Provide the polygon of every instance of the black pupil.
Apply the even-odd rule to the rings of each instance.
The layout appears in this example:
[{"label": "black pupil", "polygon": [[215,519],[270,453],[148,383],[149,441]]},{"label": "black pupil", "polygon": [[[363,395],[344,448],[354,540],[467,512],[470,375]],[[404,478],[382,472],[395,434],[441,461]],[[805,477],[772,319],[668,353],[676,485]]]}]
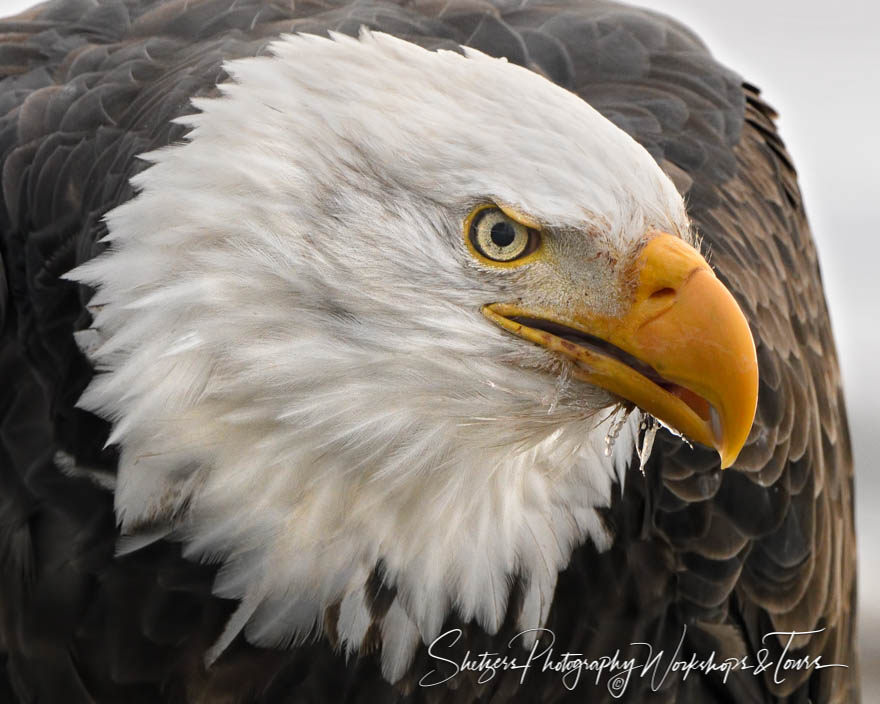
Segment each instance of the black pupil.
[{"label": "black pupil", "polygon": [[500,248],[508,247],[514,241],[516,233],[512,223],[505,221],[501,221],[492,226],[491,233],[491,239],[494,244]]}]

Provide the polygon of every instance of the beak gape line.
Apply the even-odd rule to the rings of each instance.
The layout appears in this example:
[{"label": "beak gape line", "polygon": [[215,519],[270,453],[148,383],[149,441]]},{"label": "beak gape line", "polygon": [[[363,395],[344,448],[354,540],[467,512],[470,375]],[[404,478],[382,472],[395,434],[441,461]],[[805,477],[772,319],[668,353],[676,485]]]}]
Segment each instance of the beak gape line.
[{"label": "beak gape line", "polygon": [[605,389],[644,410],[693,441],[715,448],[721,457],[722,469],[731,466],[744,446],[755,417],[758,391],[758,369],[755,345],[746,318],[728,289],[717,279],[707,262],[694,248],[675,236],[653,232],[636,261],[637,286],[624,314],[615,317],[596,315],[585,309],[563,315],[555,311],[516,304],[494,303],[483,307],[484,315],[503,329],[565,357],[573,363],[575,377]]}]

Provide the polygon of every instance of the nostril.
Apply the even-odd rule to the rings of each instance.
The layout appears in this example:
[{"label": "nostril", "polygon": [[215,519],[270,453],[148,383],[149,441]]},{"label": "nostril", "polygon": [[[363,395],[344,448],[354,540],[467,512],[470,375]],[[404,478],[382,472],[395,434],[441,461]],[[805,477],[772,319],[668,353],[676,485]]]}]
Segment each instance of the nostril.
[{"label": "nostril", "polygon": [[674,296],[676,292],[674,288],[666,287],[656,291],[650,295],[650,299],[660,299],[667,298],[671,296]]}]

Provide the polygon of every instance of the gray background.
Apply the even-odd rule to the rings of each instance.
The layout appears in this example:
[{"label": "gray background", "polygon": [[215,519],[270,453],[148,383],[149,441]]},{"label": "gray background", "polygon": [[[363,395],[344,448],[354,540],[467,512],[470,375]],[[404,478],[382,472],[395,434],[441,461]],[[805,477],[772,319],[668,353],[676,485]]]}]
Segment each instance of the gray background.
[{"label": "gray background", "polygon": [[[875,474],[875,457],[880,456],[880,431],[874,395],[880,392],[880,321],[875,302],[880,292],[880,218],[873,212],[880,200],[880,39],[878,33],[880,9],[865,0],[839,0],[833,3],[810,0],[741,0],[721,3],[702,0],[643,0],[634,3],[667,13],[695,29],[720,60],[763,89],[765,98],[780,112],[780,130],[798,166],[801,186],[817,243],[843,371],[856,463],[857,520],[860,544],[860,650],[865,702],[875,701],[880,685],[880,508],[872,506],[880,494],[880,478]],[[12,14],[33,4],[30,0],[0,0],[0,16]]]}]

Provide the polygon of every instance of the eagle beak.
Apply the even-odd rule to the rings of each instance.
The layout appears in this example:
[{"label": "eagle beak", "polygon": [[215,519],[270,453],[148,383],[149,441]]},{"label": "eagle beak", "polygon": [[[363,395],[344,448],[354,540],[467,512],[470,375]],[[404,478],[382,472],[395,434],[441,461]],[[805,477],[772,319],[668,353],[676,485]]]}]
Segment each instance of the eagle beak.
[{"label": "eagle beak", "polygon": [[704,258],[683,240],[665,233],[652,233],[635,262],[635,291],[625,311],[619,317],[600,316],[583,309],[562,314],[546,309],[499,303],[484,306],[483,315],[510,332],[562,355],[573,362],[575,376],[624,398],[694,441],[717,449],[723,469],[733,464],[746,441],[755,416],[758,391],[758,369],[755,345],[745,316],[728,290],[717,278]]}]

